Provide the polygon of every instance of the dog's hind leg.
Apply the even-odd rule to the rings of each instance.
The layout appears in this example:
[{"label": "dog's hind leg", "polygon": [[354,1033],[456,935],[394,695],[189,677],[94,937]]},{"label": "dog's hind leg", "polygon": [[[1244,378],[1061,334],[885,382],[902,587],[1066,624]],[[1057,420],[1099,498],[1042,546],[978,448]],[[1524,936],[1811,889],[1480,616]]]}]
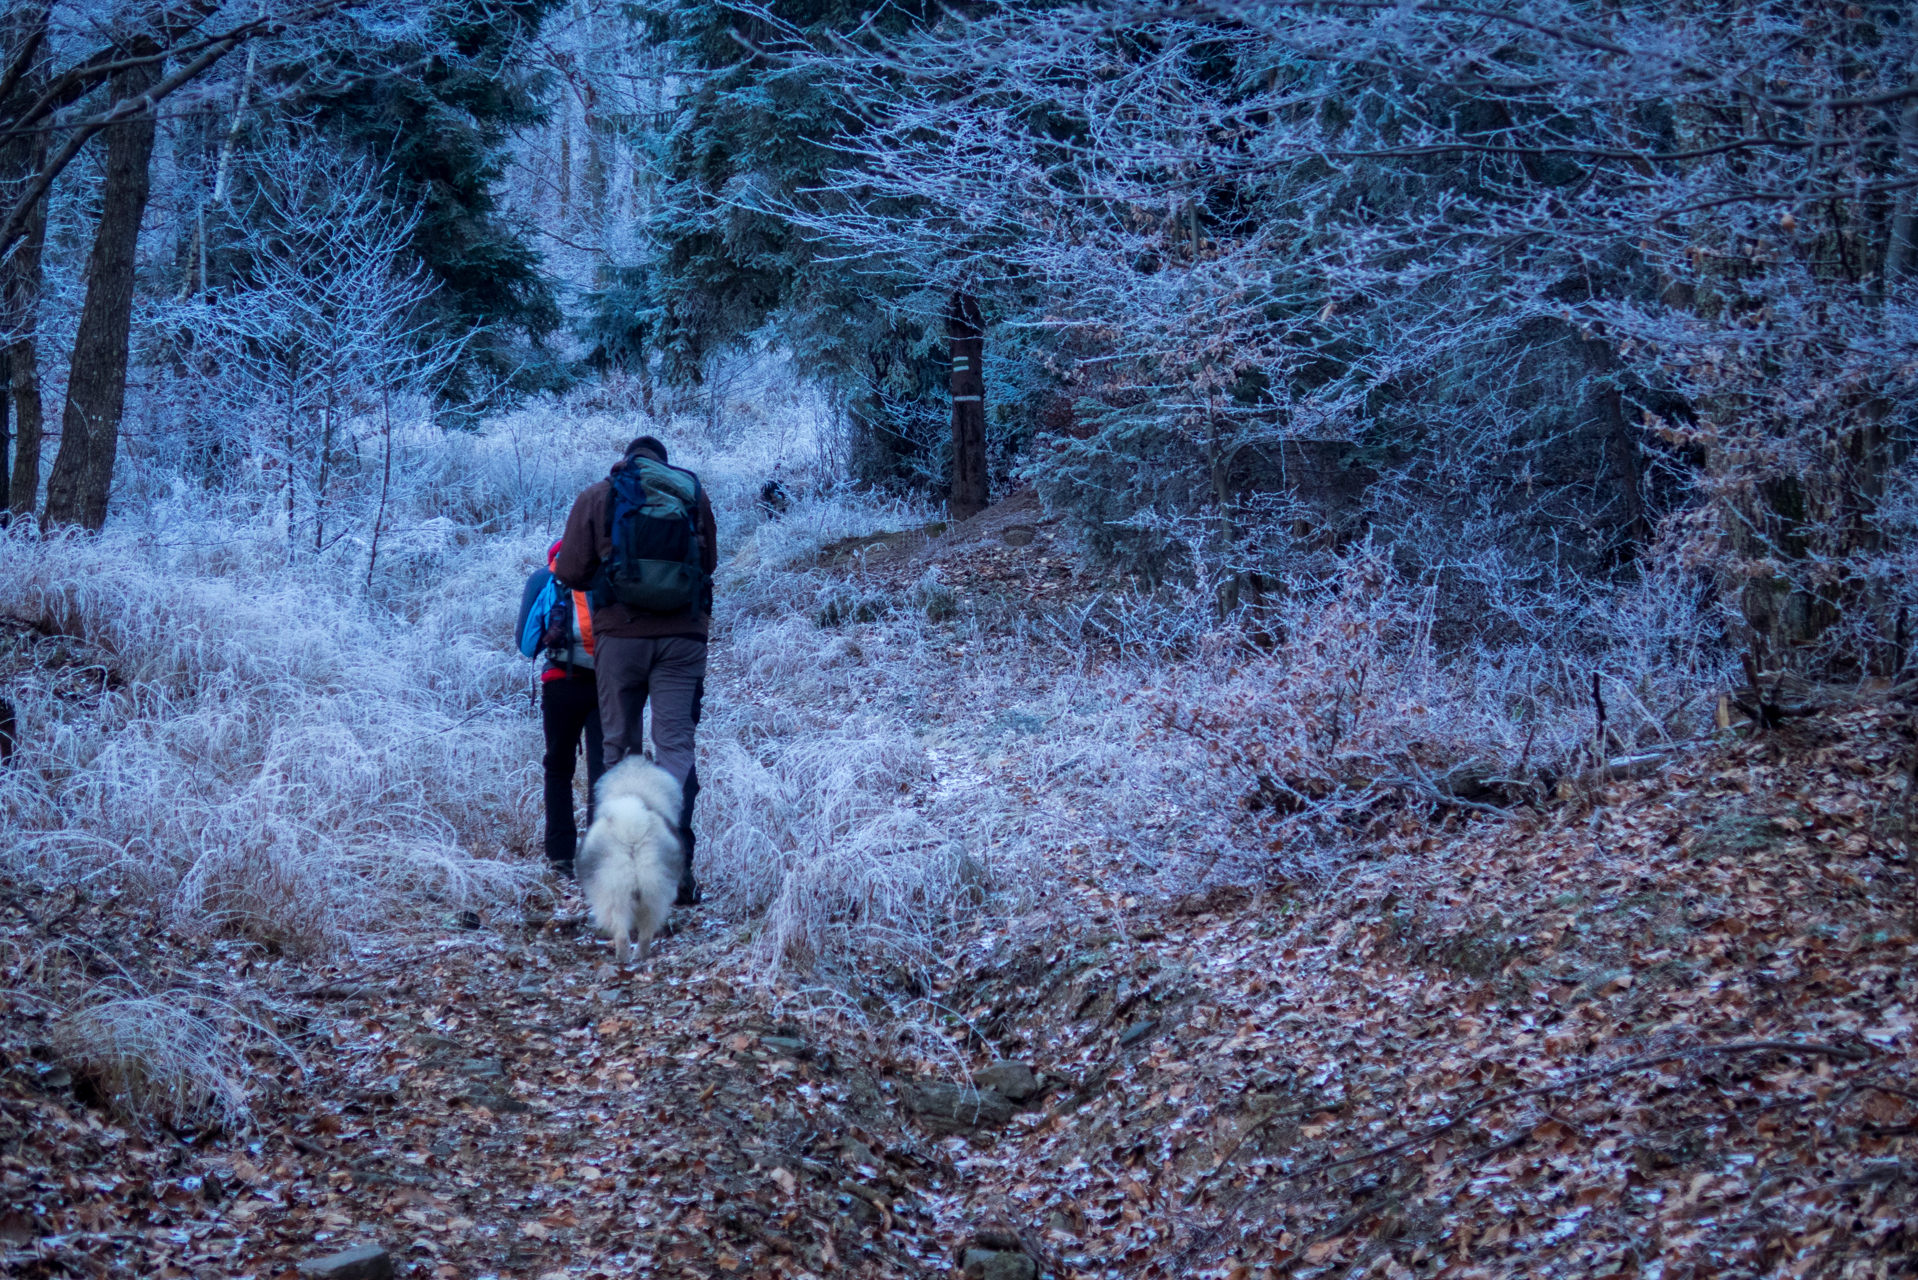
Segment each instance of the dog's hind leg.
[{"label": "dog's hind leg", "polygon": [[639,957],[642,964],[649,958],[652,941],[664,920],[668,909],[665,904],[670,903],[670,898],[663,895],[670,891],[670,886],[654,886],[654,897],[642,895],[636,900],[636,929],[639,945]]},{"label": "dog's hind leg", "polygon": [[[616,963],[623,967],[628,963],[630,943],[628,933],[628,925],[624,920],[615,924],[612,933],[616,954]],[[642,940],[640,959],[644,963],[646,952],[646,944]]]}]

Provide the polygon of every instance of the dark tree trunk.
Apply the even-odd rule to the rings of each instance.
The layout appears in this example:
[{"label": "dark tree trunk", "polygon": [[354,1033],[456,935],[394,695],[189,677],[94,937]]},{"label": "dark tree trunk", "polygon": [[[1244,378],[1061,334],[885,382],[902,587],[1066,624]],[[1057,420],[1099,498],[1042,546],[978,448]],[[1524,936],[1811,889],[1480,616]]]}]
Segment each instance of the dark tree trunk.
[{"label": "dark tree trunk", "polygon": [[35,320],[42,279],[42,251],[46,224],[43,204],[28,222],[25,234],[9,262],[0,271],[0,312],[6,325],[17,337],[5,350],[6,380],[0,383],[0,396],[11,403],[13,423],[13,465],[5,494],[10,514],[25,519],[33,513],[38,497],[43,426],[43,412],[38,380]]},{"label": "dark tree trunk", "polygon": [[[108,128],[102,210],[88,268],[88,285],[72,357],[59,449],[49,478],[45,523],[98,530],[105,521],[125,395],[138,233],[149,191],[149,164],[155,140],[155,121],[149,110]],[[158,80],[158,66],[147,64],[126,69],[112,77],[111,90],[115,101],[141,96]]]},{"label": "dark tree trunk", "polygon": [[[11,450],[11,397],[8,392],[11,384],[10,350],[0,353],[0,492],[10,492],[9,458]],[[0,509],[0,528],[10,524],[10,510]]]},{"label": "dark tree trunk", "polygon": [[[12,432],[0,431],[0,500],[12,516],[30,517],[37,503],[43,423],[38,383],[35,325],[42,280],[42,255],[46,226],[44,199],[30,209],[19,244],[0,267],[0,330],[12,334],[14,339],[0,350],[0,422],[11,421]],[[33,132],[0,144],[0,175],[23,182],[46,162],[46,133]],[[48,11],[42,6],[18,10],[16,23],[5,28],[5,46],[9,56],[44,37]],[[38,77],[28,75],[16,89],[5,109],[18,107],[45,88]],[[7,434],[12,434],[12,466],[6,465]]]},{"label": "dark tree trunk", "polygon": [[989,500],[985,437],[982,314],[976,298],[964,293],[954,293],[948,318],[951,359],[950,391],[953,404],[953,463],[949,510],[954,521],[966,519],[985,509]]}]

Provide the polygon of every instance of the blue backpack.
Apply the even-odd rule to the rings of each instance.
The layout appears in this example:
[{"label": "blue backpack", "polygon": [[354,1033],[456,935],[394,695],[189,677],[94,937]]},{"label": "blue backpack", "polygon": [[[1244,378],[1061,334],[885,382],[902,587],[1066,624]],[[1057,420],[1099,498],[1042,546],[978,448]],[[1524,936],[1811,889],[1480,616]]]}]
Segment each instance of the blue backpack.
[{"label": "blue backpack", "polygon": [[563,589],[549,570],[541,569],[529,576],[522,596],[517,631],[519,653],[528,658],[537,658],[545,647],[543,640],[551,611]]},{"label": "blue backpack", "polygon": [[545,569],[530,575],[523,593],[517,630],[518,646],[523,656],[536,659],[543,651],[553,665],[592,669],[595,664],[589,637],[583,635],[577,615],[574,593]]},{"label": "blue backpack", "polygon": [[611,518],[612,556],[602,564],[592,589],[595,606],[616,602],[644,612],[677,613],[701,602],[709,583],[702,564],[702,546],[697,524],[701,486],[696,474],[638,454],[612,475]]}]

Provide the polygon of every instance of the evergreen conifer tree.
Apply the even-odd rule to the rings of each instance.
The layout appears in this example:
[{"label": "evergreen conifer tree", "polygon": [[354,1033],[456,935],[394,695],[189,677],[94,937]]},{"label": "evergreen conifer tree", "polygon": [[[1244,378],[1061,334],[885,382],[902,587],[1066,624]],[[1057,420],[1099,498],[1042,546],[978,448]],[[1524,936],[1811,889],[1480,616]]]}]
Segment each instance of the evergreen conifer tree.
[{"label": "evergreen conifer tree", "polygon": [[[441,285],[436,301],[448,334],[488,325],[489,333],[468,348],[486,375],[525,390],[551,383],[558,372],[539,342],[562,321],[552,288],[540,270],[540,253],[502,216],[493,190],[503,171],[510,132],[543,119],[545,84],[516,53],[533,37],[556,0],[472,0],[437,4],[432,20],[440,47],[421,47],[415,60],[403,49],[342,49],[333,76],[343,87],[317,95],[315,124],[385,165],[390,196],[402,207],[421,206],[413,247]],[[454,399],[472,399],[482,389],[469,377],[452,384]]]},{"label": "evergreen conifer tree", "polygon": [[828,171],[848,162],[831,144],[858,128],[858,111],[823,77],[759,52],[769,40],[823,40],[859,29],[898,32],[923,21],[932,10],[922,3],[891,6],[878,15],[845,0],[777,0],[768,10],[784,31],[716,0],[657,0],[638,11],[688,75],[667,131],[640,140],[661,182],[647,221],[648,261],[612,272],[607,286],[591,297],[586,332],[599,361],[634,364],[657,356],[667,381],[698,384],[710,358],[749,335],[761,334],[789,348],[805,372],[842,388],[859,438],[858,467],[868,480],[941,483],[943,476],[945,354],[943,331],[894,306],[908,283],[888,274],[885,263],[842,261],[817,239],[770,210],[810,200]]}]

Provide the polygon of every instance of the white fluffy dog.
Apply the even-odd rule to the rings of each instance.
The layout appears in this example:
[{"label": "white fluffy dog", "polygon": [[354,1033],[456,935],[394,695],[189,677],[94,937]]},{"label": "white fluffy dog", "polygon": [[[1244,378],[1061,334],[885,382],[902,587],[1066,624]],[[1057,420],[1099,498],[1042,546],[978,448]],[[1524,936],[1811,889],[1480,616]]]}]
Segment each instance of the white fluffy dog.
[{"label": "white fluffy dog", "polygon": [[630,937],[637,935],[640,963],[647,961],[653,936],[669,914],[676,899],[683,857],[677,828],[683,791],[672,775],[643,756],[634,754],[619,762],[600,779],[596,793],[596,815],[577,857],[577,876],[596,927],[613,938],[618,964],[627,964]]}]

